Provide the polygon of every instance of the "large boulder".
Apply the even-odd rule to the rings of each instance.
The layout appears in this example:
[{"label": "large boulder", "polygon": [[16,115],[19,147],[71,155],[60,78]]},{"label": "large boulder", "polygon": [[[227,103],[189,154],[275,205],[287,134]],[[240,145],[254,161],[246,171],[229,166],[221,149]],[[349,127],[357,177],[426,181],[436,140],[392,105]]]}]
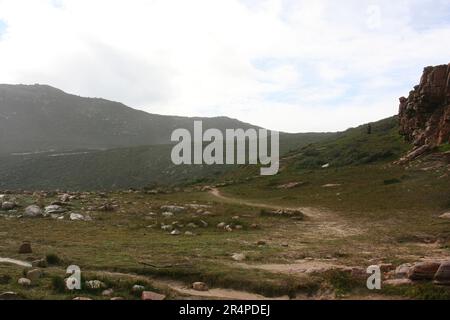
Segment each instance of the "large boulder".
[{"label": "large boulder", "polygon": [[447,262],[442,263],[437,271],[435,275],[435,281],[437,284],[450,285],[450,261],[445,261]]},{"label": "large boulder", "polygon": [[417,263],[412,266],[408,273],[408,278],[411,280],[433,280],[433,279],[441,264],[442,263],[436,262],[419,262],[421,263]]},{"label": "large boulder", "polygon": [[26,206],[24,216],[29,218],[33,218],[42,217],[43,215],[42,211],[40,207],[36,205],[31,205],[27,207]]}]

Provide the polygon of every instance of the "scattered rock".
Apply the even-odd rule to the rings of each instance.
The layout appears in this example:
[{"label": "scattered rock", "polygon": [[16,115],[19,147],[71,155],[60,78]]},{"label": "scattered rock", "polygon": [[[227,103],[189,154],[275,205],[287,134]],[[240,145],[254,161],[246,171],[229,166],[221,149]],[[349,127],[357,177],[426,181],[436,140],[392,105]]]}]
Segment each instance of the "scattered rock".
[{"label": "scattered rock", "polygon": [[27,207],[26,206],[24,216],[30,218],[42,217],[43,216],[42,211],[40,207],[36,205],[31,205]]},{"label": "scattered rock", "polygon": [[54,214],[58,214],[66,212],[66,209],[58,205],[51,205],[46,207],[45,208],[45,214],[49,215]]},{"label": "scattered rock", "polygon": [[177,229],[173,230],[170,234],[171,235],[179,235],[182,233]]},{"label": "scattered rock", "polygon": [[4,292],[0,294],[0,300],[21,300],[21,298],[17,293],[13,292]]},{"label": "scattered rock", "polygon": [[266,241],[262,240],[260,240],[256,243],[258,246],[262,246],[266,245]]},{"label": "scattered rock", "polygon": [[208,291],[209,289],[206,283],[202,282],[196,282],[192,284],[192,289],[198,291]]},{"label": "scattered rock", "polygon": [[189,223],[185,226],[188,228],[194,228],[194,229],[199,227],[194,223]]},{"label": "scattered rock", "polygon": [[194,236],[195,234],[189,231],[186,231],[184,234],[187,236]]},{"label": "scattered rock", "polygon": [[1,209],[6,211],[11,210],[13,210],[16,206],[17,205],[13,202],[9,201],[6,201],[1,204]]},{"label": "scattered rock", "polygon": [[241,253],[236,253],[232,255],[232,259],[236,261],[244,261],[246,259],[246,255]]},{"label": "scattered rock", "polygon": [[26,242],[22,243],[22,244],[19,249],[19,254],[28,254],[32,253],[31,243],[29,242]]},{"label": "scattered rock", "polygon": [[450,285],[450,261],[445,261],[447,262],[442,263],[437,271],[435,275],[435,283],[443,285]]},{"label": "scattered rock", "polygon": [[165,299],[166,297],[165,295],[156,293],[151,291],[143,291],[141,297],[142,300],[147,300],[160,301]]},{"label": "scattered rock", "polygon": [[48,267],[48,263],[47,262],[45,259],[40,259],[32,261],[32,267],[39,268],[44,268]]},{"label": "scattered rock", "polygon": [[217,227],[217,228],[222,229],[224,229],[226,225],[226,223],[224,222],[222,222],[218,224]]},{"label": "scattered rock", "polygon": [[332,188],[341,186],[341,184],[326,184],[321,187],[325,188]]},{"label": "scattered rock", "polygon": [[175,214],[176,213],[181,213],[185,211],[185,207],[172,205],[164,205],[166,206],[161,206],[160,209],[164,211],[170,212]]},{"label": "scattered rock", "polygon": [[70,198],[70,195],[68,194],[64,194],[60,196],[59,199],[61,202],[65,203],[69,202]]},{"label": "scattered rock", "polygon": [[145,287],[141,285],[136,285],[138,284],[134,285],[133,284],[132,291],[134,293],[140,293],[144,291],[145,289]]},{"label": "scattered rock", "polygon": [[113,297],[109,300],[113,301],[126,300],[122,297]]},{"label": "scattered rock", "polygon": [[263,216],[268,216],[283,217],[287,217],[291,218],[300,219],[300,220],[304,218],[304,213],[299,210],[277,209],[279,210],[266,210],[264,209],[259,213]]},{"label": "scattered rock", "polygon": [[89,280],[91,281],[86,281],[85,284],[86,288],[93,290],[104,289],[107,287],[106,284],[98,280]]},{"label": "scattered rock", "polygon": [[162,215],[163,217],[168,218],[172,217],[175,215],[171,212],[166,211],[168,212],[163,212]]},{"label": "scattered rock", "polygon": [[173,230],[173,226],[171,225],[162,225],[161,228],[162,230],[167,231],[169,232]]},{"label": "scattered rock", "polygon": [[90,301],[93,299],[86,297],[76,297],[74,298],[73,299],[73,300],[80,301]]},{"label": "scattered rock", "polygon": [[31,286],[31,280],[26,278],[21,278],[18,280],[18,284],[25,287]]},{"label": "scattered rock", "polygon": [[279,185],[275,188],[280,189],[292,189],[298,187],[305,184],[303,183],[305,182],[289,182],[291,183],[281,184],[283,185]]},{"label": "scattered rock", "polygon": [[414,264],[411,268],[408,273],[408,278],[411,280],[432,280],[434,277],[440,266],[440,263],[436,262],[422,262]]},{"label": "scattered rock", "polygon": [[42,274],[41,270],[37,269],[32,269],[26,273],[26,277],[32,281],[35,281],[41,278]]},{"label": "scattered rock", "polygon": [[408,264],[403,264],[397,267],[395,271],[394,275],[396,279],[403,279],[408,278],[408,275],[410,270],[412,266],[412,264],[406,263]]},{"label": "scattered rock", "polygon": [[77,213],[71,213],[70,216],[70,220],[75,221],[84,221],[85,219],[86,218],[82,215]]},{"label": "scattered rock", "polygon": [[113,295],[114,294],[114,290],[112,289],[107,289],[102,292],[102,296],[109,297]]},{"label": "scattered rock", "polygon": [[439,216],[440,218],[445,219],[450,219],[450,212],[446,212],[448,213],[445,213]]}]

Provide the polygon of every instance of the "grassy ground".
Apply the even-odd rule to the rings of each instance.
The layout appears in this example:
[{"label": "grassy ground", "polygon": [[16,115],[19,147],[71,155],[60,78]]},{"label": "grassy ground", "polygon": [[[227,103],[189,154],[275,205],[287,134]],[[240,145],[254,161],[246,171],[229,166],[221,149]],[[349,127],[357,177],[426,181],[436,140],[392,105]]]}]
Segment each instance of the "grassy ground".
[{"label": "grassy ground", "polygon": [[[10,275],[11,281],[0,285],[0,291],[14,290],[29,298],[66,298],[74,296],[53,289],[52,276],[62,277],[64,268],[70,264],[78,264],[85,272],[108,271],[143,275],[153,279],[174,279],[189,283],[202,280],[211,286],[249,291],[269,296],[316,295],[329,286],[336,293],[370,295],[361,280],[344,287],[341,274],[295,272],[295,268],[307,261],[339,266],[366,267],[374,263],[395,263],[413,262],[425,257],[440,258],[449,256],[450,223],[437,217],[450,206],[449,179],[439,178],[447,168],[425,171],[420,168],[407,169],[384,164],[353,167],[292,171],[287,170],[273,178],[257,178],[222,188],[220,192],[229,199],[220,199],[208,192],[193,191],[154,195],[139,193],[111,193],[106,200],[91,194],[85,199],[72,202],[72,211],[86,213],[86,207],[109,201],[120,206],[116,212],[91,212],[92,222],[45,219],[3,219],[0,228],[0,256],[30,261],[53,253],[62,259],[61,266],[45,269],[46,275],[35,287],[24,289],[15,284],[22,271],[21,267],[1,266],[0,275]],[[256,204],[287,207],[302,207],[307,216],[303,221],[260,215],[261,207]],[[167,204],[185,205],[194,203],[208,205],[209,214],[201,214],[192,209],[169,218],[162,218],[160,207]],[[383,291],[388,296],[393,294],[418,298],[431,294],[425,285],[422,291],[392,289]],[[170,224],[176,221],[184,226],[180,236],[173,236],[160,229],[161,223]],[[18,202],[24,206],[33,202],[50,203],[55,198],[38,198],[28,195],[18,195]],[[32,241],[33,255],[21,255],[17,253],[22,241]],[[132,299],[129,290],[131,283],[119,285],[112,283],[119,295]],[[215,227],[221,222],[243,226],[242,230],[226,231]],[[276,187],[292,181],[303,181],[304,185],[291,189],[280,189]],[[247,259],[238,264],[230,257],[235,253],[244,253]],[[192,229],[185,227],[190,222],[197,224],[198,228]],[[293,267],[294,272],[284,272],[285,265]],[[87,293],[91,296],[101,298],[99,292]],[[193,231],[194,236],[184,235],[186,230]],[[266,245],[257,245],[262,239]],[[335,187],[322,187],[333,183]],[[445,297],[445,291],[438,297]]]}]

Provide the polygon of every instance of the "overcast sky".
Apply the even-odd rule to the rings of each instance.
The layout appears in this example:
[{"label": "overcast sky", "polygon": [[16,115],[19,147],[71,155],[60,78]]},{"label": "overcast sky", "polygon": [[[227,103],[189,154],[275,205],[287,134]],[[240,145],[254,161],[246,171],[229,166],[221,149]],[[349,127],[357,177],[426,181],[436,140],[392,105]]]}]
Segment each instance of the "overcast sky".
[{"label": "overcast sky", "polygon": [[293,132],[342,130],[363,123],[380,119],[397,113],[399,96],[407,94],[418,81],[424,66],[450,63],[450,0],[347,0],[337,1],[267,0],[0,0],[0,83],[49,84],[70,93],[119,101],[133,107],[154,113],[190,116],[213,116],[224,115],[272,129]]}]

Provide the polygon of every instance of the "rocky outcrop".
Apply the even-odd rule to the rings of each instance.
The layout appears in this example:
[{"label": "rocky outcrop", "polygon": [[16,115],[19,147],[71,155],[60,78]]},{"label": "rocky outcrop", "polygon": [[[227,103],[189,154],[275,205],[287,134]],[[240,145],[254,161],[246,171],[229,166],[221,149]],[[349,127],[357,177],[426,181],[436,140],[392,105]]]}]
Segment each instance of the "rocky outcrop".
[{"label": "rocky outcrop", "polygon": [[400,133],[410,142],[414,145],[413,154],[408,158],[414,158],[431,149],[439,145],[450,142],[450,64],[425,68],[419,85],[417,85],[407,98],[401,96],[399,111]]}]

